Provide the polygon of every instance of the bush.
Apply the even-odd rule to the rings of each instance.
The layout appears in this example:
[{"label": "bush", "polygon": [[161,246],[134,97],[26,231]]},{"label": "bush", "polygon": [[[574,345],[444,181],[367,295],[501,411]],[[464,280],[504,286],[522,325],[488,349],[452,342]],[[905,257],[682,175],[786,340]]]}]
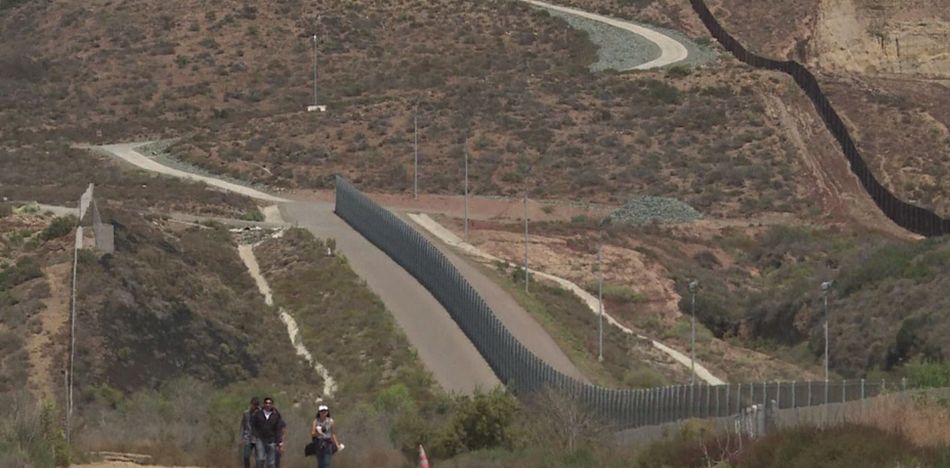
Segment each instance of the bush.
[{"label": "bush", "polygon": [[513,449],[517,439],[515,426],[520,408],[515,398],[500,388],[497,388],[488,393],[477,392],[474,396],[463,396],[458,398],[454,415],[447,431],[441,435],[438,445],[439,451],[443,455],[452,455],[465,451],[499,448]]},{"label": "bush", "polygon": [[933,388],[946,387],[950,387],[950,364],[944,362],[930,361],[915,361],[903,366],[910,384],[914,387],[929,387]]},{"label": "bush", "polygon": [[242,219],[246,221],[261,222],[265,220],[263,213],[259,209],[255,207],[247,211],[242,218]]},{"label": "bush", "polygon": [[63,237],[70,233],[77,224],[77,219],[72,216],[68,216],[64,217],[55,217],[42,233],[41,236],[43,240],[51,240]]}]

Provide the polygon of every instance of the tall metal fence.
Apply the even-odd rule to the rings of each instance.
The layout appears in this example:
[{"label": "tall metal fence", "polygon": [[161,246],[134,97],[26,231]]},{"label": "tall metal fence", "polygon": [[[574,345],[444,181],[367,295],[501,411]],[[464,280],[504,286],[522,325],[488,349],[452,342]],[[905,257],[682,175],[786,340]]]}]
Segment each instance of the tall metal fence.
[{"label": "tall metal fence", "polygon": [[929,210],[905,202],[899,199],[876,179],[858,150],[849,132],[828,98],[822,91],[815,77],[807,68],[795,61],[777,61],[750,52],[730,34],[725,30],[711,12],[703,0],[690,0],[693,8],[713,37],[728,51],[740,61],[757,68],[783,72],[792,76],[798,85],[810,99],[828,129],[839,143],[852,171],[860,181],[864,188],[884,214],[901,227],[921,235],[930,237],[950,234],[950,219],[946,219]]},{"label": "tall metal fence", "polygon": [[773,382],[720,385],[683,385],[634,390],[606,388],[581,382],[559,372],[533,354],[512,335],[468,282],[442,253],[423,236],[392,213],[373,202],[342,177],[336,179],[336,213],[354,228],[411,274],[442,304],[502,382],[517,395],[524,396],[548,388],[585,406],[602,420],[620,429],[665,423],[693,417],[722,417],[734,415],[750,405],[774,402],[777,408],[793,408],[851,401],[876,396],[888,390],[888,384],[882,381],[802,382]]}]

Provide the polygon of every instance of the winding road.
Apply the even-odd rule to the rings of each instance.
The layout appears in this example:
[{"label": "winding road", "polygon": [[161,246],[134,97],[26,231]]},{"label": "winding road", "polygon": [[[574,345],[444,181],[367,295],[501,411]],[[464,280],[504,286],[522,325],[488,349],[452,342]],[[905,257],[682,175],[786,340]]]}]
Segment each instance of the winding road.
[{"label": "winding road", "polygon": [[626,21],[580,10],[573,8],[560,6],[536,0],[520,0],[526,3],[542,8],[569,14],[596,21],[636,34],[653,43],[660,49],[660,56],[647,62],[634,66],[622,69],[619,71],[638,70],[647,70],[672,65],[687,59],[689,52],[683,44],[675,39],[659,31]]},{"label": "winding road", "polygon": [[[279,202],[280,217],[307,229],[320,238],[332,238],[336,240],[338,250],[346,256],[351,267],[383,301],[414,347],[420,359],[443,388],[451,392],[470,393],[476,389],[489,389],[501,384],[485,360],[438,301],[407,272],[333,213],[333,206],[328,203],[297,201],[274,196],[253,188],[207,176],[197,175],[166,166],[140,153],[135,149],[145,143],[125,143],[88,148],[104,152],[139,168],[165,175],[198,181],[269,203]],[[507,294],[460,258],[454,257],[457,266],[492,307],[511,332],[531,351],[561,372],[583,380],[583,376],[541,326]]]},{"label": "winding road", "polygon": [[[302,226],[321,238],[335,238],[339,250],[347,257],[352,268],[382,300],[406,334],[424,364],[443,388],[451,392],[469,393],[478,388],[492,388],[500,383],[485,361],[444,308],[413,277],[334,214],[330,204],[295,200],[273,195],[251,187],[170,167],[137,151],[143,142],[117,144],[83,148],[103,152],[144,170],[203,183],[268,203],[265,212],[271,217],[278,214],[288,221]],[[489,304],[513,335],[539,357],[563,373],[582,380],[586,379],[540,325],[504,291],[466,261],[448,250],[443,250]],[[690,54],[683,44],[661,32],[629,22],[535,0],[521,0],[532,5],[589,19],[639,35],[657,46],[660,56],[628,69],[645,70],[667,66],[685,60]],[[704,376],[707,381],[717,380],[710,375]]]}]

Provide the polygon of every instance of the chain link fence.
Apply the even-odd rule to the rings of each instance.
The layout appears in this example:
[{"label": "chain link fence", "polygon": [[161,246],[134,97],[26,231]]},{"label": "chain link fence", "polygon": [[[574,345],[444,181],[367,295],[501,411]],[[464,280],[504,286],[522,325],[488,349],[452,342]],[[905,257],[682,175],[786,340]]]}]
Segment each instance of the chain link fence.
[{"label": "chain link fence", "polygon": [[445,308],[503,383],[516,395],[523,396],[548,388],[581,403],[603,421],[619,429],[658,425],[689,418],[712,418],[733,416],[754,405],[771,405],[778,409],[808,407],[830,403],[840,403],[873,397],[896,388],[884,381],[794,382],[770,382],[717,385],[682,385],[644,389],[612,389],[580,382],[559,372],[541,360],[515,339],[475,290],[442,253],[423,236],[392,213],[373,202],[342,177],[336,179],[336,213],[417,279]]}]

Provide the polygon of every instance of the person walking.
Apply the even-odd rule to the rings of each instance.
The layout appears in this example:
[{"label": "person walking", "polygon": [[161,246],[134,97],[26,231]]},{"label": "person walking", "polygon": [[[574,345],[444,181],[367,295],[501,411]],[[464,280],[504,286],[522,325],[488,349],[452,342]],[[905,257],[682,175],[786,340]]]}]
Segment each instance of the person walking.
[{"label": "person walking", "polygon": [[316,456],[318,464],[318,468],[331,468],[331,456],[339,449],[343,449],[343,445],[338,442],[336,428],[327,405],[320,405],[315,418],[312,424],[311,432],[311,436],[317,443],[317,447]]},{"label": "person walking", "polygon": [[256,439],[257,468],[276,468],[276,452],[283,449],[283,441],[282,436],[285,425],[279,412],[274,408],[273,399],[266,396],[263,401],[263,407],[251,417],[252,434]]},{"label": "person walking", "polygon": [[240,428],[240,432],[243,464],[244,468],[250,468],[250,460],[251,454],[255,447],[256,443],[252,432],[251,421],[252,416],[259,410],[260,402],[259,398],[255,396],[251,398],[248,409],[243,413]]}]

